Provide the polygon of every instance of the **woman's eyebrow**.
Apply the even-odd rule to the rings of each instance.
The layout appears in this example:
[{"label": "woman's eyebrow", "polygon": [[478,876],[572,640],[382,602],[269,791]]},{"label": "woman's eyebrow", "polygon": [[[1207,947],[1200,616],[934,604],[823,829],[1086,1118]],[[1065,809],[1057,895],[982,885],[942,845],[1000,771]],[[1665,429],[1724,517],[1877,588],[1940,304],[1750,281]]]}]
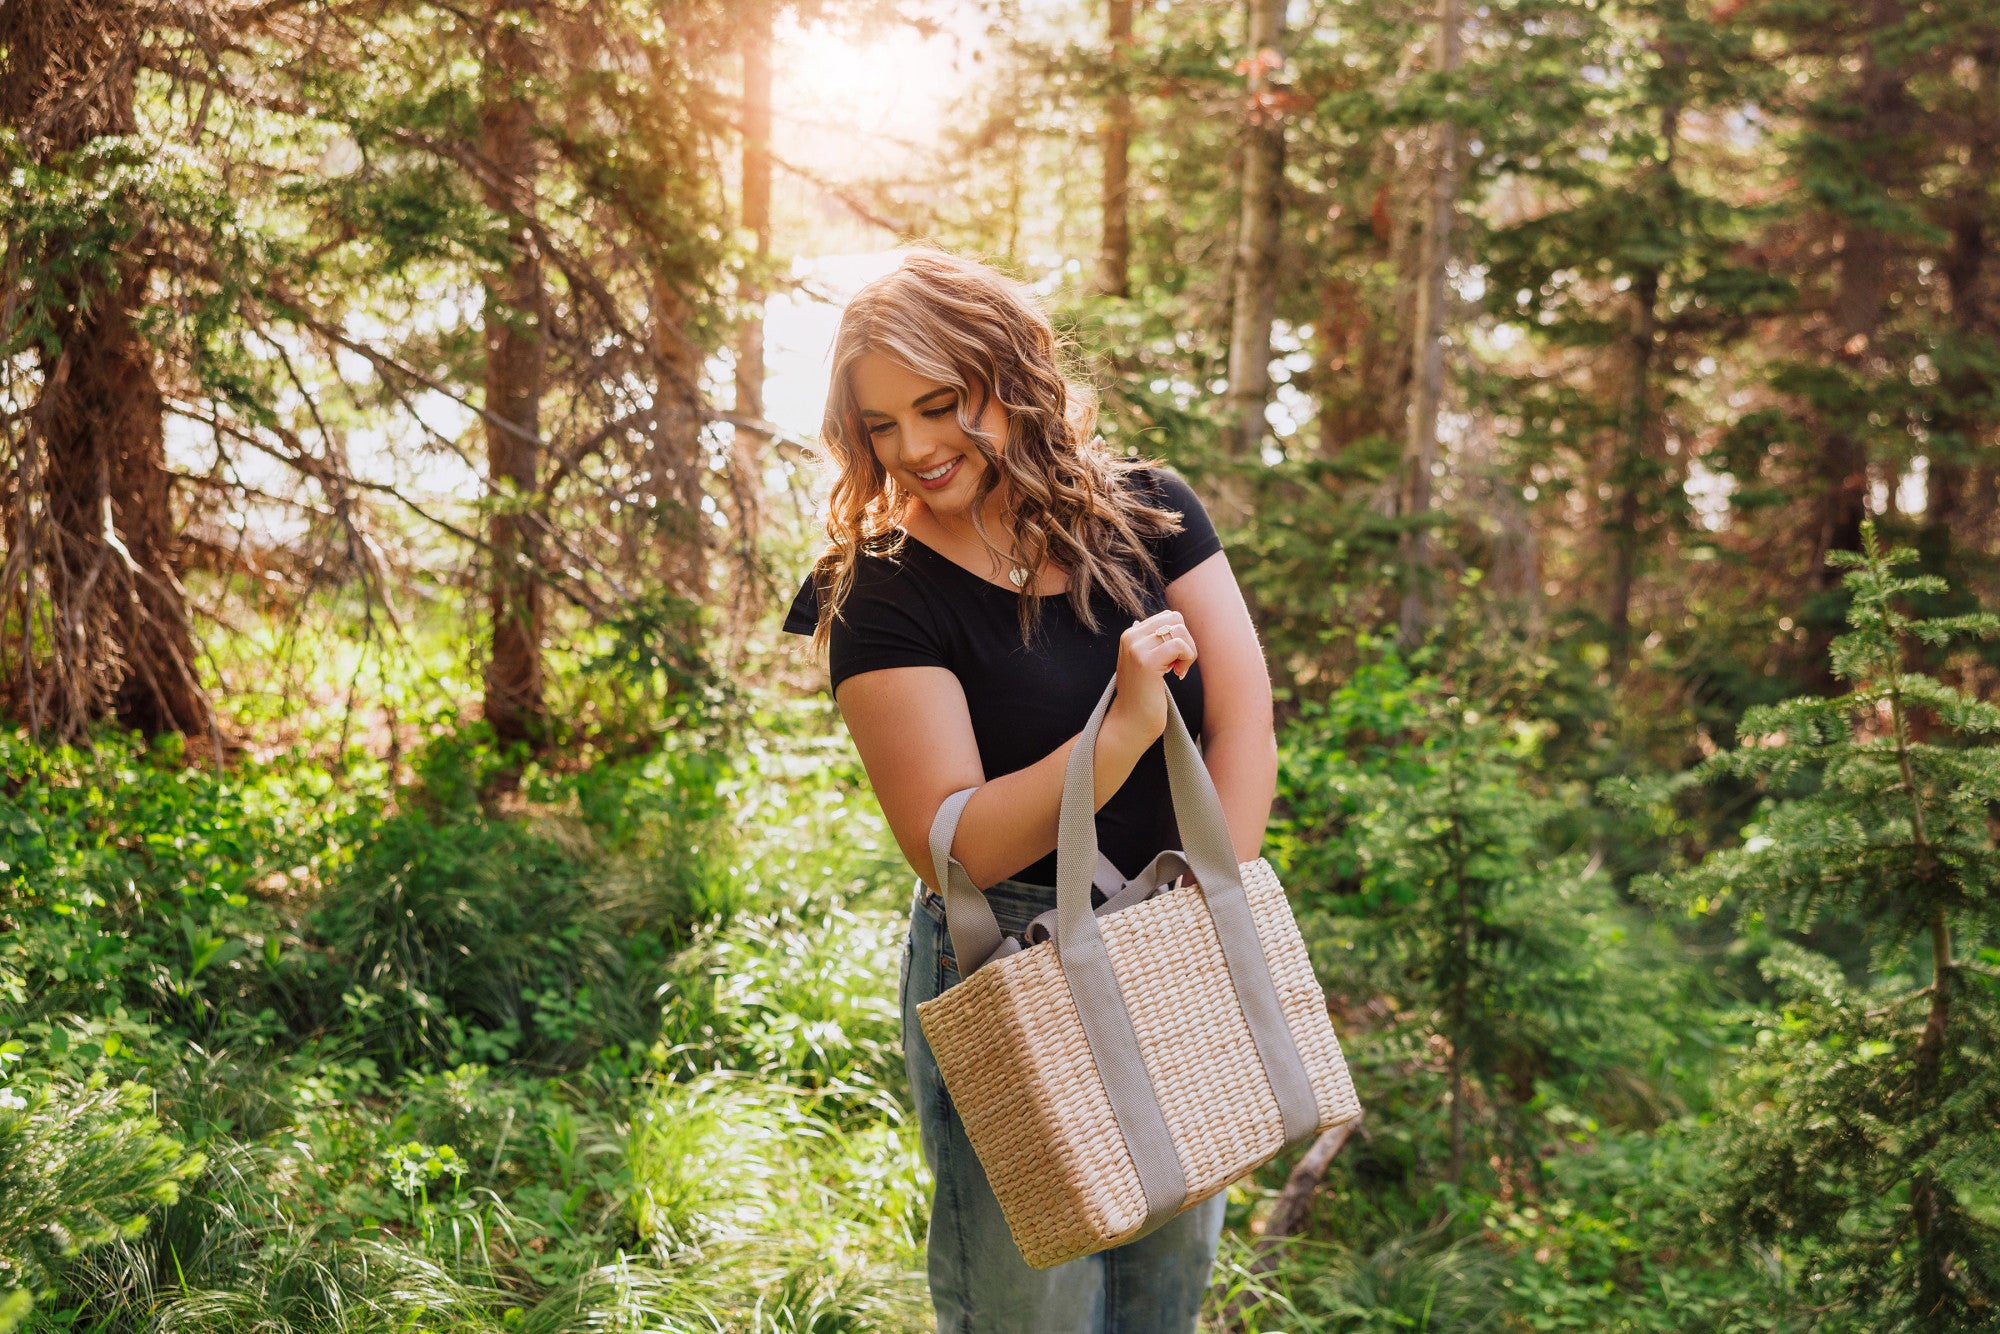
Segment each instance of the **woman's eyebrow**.
[{"label": "woman's eyebrow", "polygon": [[[920,408],[926,403],[942,395],[956,393],[955,389],[950,386],[945,386],[928,392],[911,403],[912,408]],[[862,409],[860,414],[864,417],[882,417],[887,418],[888,414],[868,409]]]}]

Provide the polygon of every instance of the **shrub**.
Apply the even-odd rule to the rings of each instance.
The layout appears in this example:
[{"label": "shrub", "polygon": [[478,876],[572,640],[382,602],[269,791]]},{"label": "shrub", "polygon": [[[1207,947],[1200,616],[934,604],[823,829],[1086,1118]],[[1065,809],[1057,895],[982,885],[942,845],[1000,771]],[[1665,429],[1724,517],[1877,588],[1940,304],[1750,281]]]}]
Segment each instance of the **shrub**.
[{"label": "shrub", "polygon": [[1657,898],[1706,914],[1729,899],[1791,933],[1840,916],[1866,925],[1874,954],[1859,980],[1795,941],[1779,941],[1764,967],[1786,998],[1781,1013],[1762,1017],[1711,1147],[1719,1169],[1698,1207],[1706,1231],[1744,1251],[1781,1245],[1795,1254],[1802,1297],[1835,1321],[1873,1330],[1989,1330],[2000,1311],[2000,1156],[1993,1132],[1993,1108],[2000,1103],[2000,989],[1989,961],[2000,927],[2000,854],[1991,819],[2000,797],[2000,710],[1908,667],[1919,645],[1942,648],[1960,637],[2000,635],[2000,619],[1986,613],[1927,620],[1905,609],[1910,599],[1945,592],[1942,579],[1897,574],[1915,552],[1882,550],[1869,523],[1862,552],[1829,552],[1829,562],[1848,567],[1849,631],[1832,644],[1832,670],[1852,688],[1836,698],[1803,697],[1745,713],[1736,744],[1669,782],[1614,785],[1612,794],[1633,805],[1662,804],[1680,790],[1721,779],[1762,783],[1768,795],[1745,842],[1647,887]]},{"label": "shrub", "polygon": [[30,1299],[52,1287],[58,1266],[87,1249],[135,1237],[147,1227],[148,1211],[178,1199],[183,1183],[202,1169],[202,1155],[185,1153],[182,1143],[162,1133],[159,1120],[148,1111],[151,1091],[141,1084],[76,1083],[60,1076],[45,1080],[19,1080],[0,1089],[0,1301],[0,1314],[11,1320],[24,1316]]}]

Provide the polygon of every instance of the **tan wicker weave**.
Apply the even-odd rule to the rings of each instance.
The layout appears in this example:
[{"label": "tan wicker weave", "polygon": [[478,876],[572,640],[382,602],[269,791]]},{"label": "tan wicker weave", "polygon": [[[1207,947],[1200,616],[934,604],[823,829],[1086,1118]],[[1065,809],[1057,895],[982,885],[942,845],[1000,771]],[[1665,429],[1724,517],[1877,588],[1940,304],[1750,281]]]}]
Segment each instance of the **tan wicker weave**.
[{"label": "tan wicker weave", "polygon": [[[1119,1130],[1051,943],[996,960],[917,1009],[923,1032],[1025,1260],[1038,1269],[1118,1244],[1137,1233],[1147,1214],[1138,1174]],[[1275,1156],[1284,1146],[1278,1108],[1238,1006],[1199,887],[1172,891],[1102,919],[1102,930],[1187,1178],[1191,1207]],[[1361,1109],[1302,940],[1274,870],[1262,857],[1240,868],[1282,1005],[1322,1110],[1321,1131],[1358,1117]]]},{"label": "tan wicker weave", "polygon": [[[1130,1240],[1147,1227],[1149,1213],[1140,1174],[1079,1015],[1055,939],[1028,949],[1001,950],[940,995],[918,1006],[919,1021],[966,1131],[1027,1263],[1041,1269]],[[1095,918],[1186,1187],[1182,1210],[1227,1187],[1301,1137],[1298,1118],[1288,1141],[1278,1099],[1241,1004],[1203,888],[1191,885],[1159,893]],[[1361,1110],[1317,980],[1275,870],[1262,857],[1236,865],[1277,1001],[1317,1109],[1317,1132],[1357,1118]],[[961,800],[941,822],[946,849]]]}]

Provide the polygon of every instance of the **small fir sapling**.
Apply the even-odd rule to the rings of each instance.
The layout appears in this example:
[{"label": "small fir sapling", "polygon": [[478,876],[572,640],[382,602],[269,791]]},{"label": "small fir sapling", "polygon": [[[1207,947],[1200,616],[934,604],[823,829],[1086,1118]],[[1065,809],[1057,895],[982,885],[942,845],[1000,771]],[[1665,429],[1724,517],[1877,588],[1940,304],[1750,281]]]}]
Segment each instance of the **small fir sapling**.
[{"label": "small fir sapling", "polygon": [[1747,840],[1677,874],[1650,877],[1638,887],[1653,898],[1708,913],[1730,900],[1783,933],[1841,920],[1864,927],[1873,949],[1864,980],[1853,982],[1827,957],[1781,938],[1762,967],[1784,998],[1780,1012],[1765,1016],[1735,1077],[1735,1096],[1716,1124],[1715,1176],[1699,1204],[1698,1231],[1731,1243],[1783,1248],[1804,1302],[1874,1332],[1993,1329],[2000,1318],[2000,944],[1993,813],[2000,798],[2000,709],[1910,667],[1918,652],[2000,633],[2000,618],[1984,613],[1926,619],[1907,610],[1909,596],[1943,593],[1943,579],[1897,573],[1916,553],[1882,548],[1872,524],[1863,526],[1863,551],[1830,553],[1851,596],[1847,632],[1831,644],[1831,670],[1852,689],[1833,698],[1802,697],[1745,712],[1736,745],[1665,781],[1611,780],[1604,794],[1628,806],[1656,806],[1684,788],[1726,778],[1762,783],[1767,799]]}]

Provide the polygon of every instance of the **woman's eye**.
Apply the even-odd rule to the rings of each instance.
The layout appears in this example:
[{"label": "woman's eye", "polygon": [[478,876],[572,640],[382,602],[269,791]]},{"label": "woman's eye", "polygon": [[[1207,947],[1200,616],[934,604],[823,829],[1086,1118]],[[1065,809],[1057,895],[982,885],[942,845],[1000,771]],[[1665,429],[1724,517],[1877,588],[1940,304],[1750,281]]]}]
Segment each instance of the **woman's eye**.
[{"label": "woman's eye", "polygon": [[928,418],[937,418],[956,411],[956,404],[952,403],[936,409],[924,411],[923,415]]}]

